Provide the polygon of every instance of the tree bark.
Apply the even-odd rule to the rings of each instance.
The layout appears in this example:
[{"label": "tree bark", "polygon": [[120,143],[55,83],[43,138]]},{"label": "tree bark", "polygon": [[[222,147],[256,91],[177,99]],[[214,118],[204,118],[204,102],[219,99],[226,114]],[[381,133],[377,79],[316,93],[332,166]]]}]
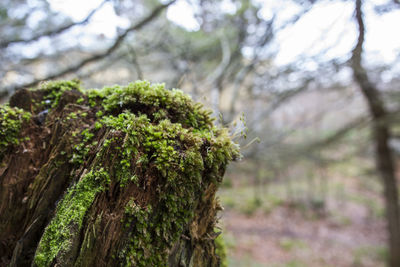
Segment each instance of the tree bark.
[{"label": "tree bark", "polygon": [[392,152],[389,146],[390,135],[390,131],[387,120],[387,112],[378,90],[375,85],[371,82],[365,69],[362,65],[362,57],[365,29],[362,10],[362,0],[356,0],[356,18],[359,32],[358,41],[353,51],[352,58],[352,66],[354,78],[360,87],[365,98],[372,118],[372,125],[373,139],[375,147],[375,154],[377,170],[383,182],[387,221],[388,222],[390,266],[396,267],[400,265],[400,216],[398,200],[398,192],[395,174],[395,163]]},{"label": "tree bark", "polygon": [[123,87],[106,88],[102,90],[83,91],[76,81],[63,81],[43,84],[39,90],[20,90],[10,100],[10,106],[0,106],[0,177],[0,266],[219,266],[220,262],[214,241],[218,234],[214,230],[217,220],[216,215],[220,207],[215,195],[227,163],[238,155],[238,151],[225,130],[214,128],[208,112],[181,92],[165,90],[162,86],[139,82]]}]

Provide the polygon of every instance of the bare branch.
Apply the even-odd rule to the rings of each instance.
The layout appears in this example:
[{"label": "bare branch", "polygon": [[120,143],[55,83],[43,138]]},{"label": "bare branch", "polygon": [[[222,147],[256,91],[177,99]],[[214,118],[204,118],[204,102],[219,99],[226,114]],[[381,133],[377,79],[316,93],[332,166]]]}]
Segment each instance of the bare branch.
[{"label": "bare branch", "polygon": [[226,36],[222,36],[220,39],[222,54],[222,59],[220,63],[214,71],[206,79],[208,83],[212,85],[215,83],[224,75],[225,71],[231,60],[231,52],[229,44],[229,42]]},{"label": "bare branch", "polygon": [[37,78],[30,82],[14,87],[8,88],[0,94],[0,99],[6,96],[12,92],[19,89],[34,86],[40,82],[44,80],[49,80],[58,78],[68,74],[73,73],[77,71],[83,67],[89,64],[100,60],[114,52],[122,43],[130,32],[138,30],[150,22],[163,10],[176,1],[177,0],[173,0],[165,4],[161,5],[156,8],[147,16],[141,20],[137,23],[128,28],[122,32],[108,49],[100,53],[94,55],[83,60],[60,71],[49,75],[43,78]]},{"label": "bare branch", "polygon": [[130,46],[129,49],[131,60],[132,63],[134,68],[137,73],[138,79],[141,80],[143,79],[143,73],[140,66],[138,62],[138,59],[137,54],[133,46]]},{"label": "bare branch", "polygon": [[220,39],[221,44],[222,56],[222,60],[218,66],[211,74],[206,80],[212,87],[211,92],[211,104],[214,111],[214,115],[216,118],[219,114],[219,109],[220,93],[221,87],[220,87],[223,77],[226,73],[226,69],[229,65],[231,61],[231,52],[228,40],[224,35]]},{"label": "bare branch", "polygon": [[104,0],[99,6],[91,11],[86,18],[78,22],[72,22],[61,27],[56,29],[52,29],[45,32],[40,33],[28,39],[18,38],[12,40],[8,40],[0,42],[0,48],[5,48],[12,44],[19,43],[28,43],[36,41],[43,37],[51,37],[60,34],[69,29],[79,25],[83,25],[87,23],[88,23],[91,18],[98,10],[102,8],[102,7],[108,0]]},{"label": "bare branch", "polygon": [[339,129],[334,133],[326,138],[321,140],[319,140],[311,144],[306,145],[307,149],[308,150],[312,149],[310,150],[320,149],[336,143],[344,137],[350,132],[355,129],[364,126],[369,122],[369,118],[367,117],[361,117],[347,124]]},{"label": "bare branch", "polygon": [[239,94],[239,90],[241,87],[246,77],[254,68],[256,64],[257,60],[254,59],[250,64],[248,64],[241,69],[236,76],[233,84],[234,84],[232,96],[230,103],[229,110],[229,120],[232,120],[234,116],[235,112],[236,101],[237,101]]},{"label": "bare branch", "polygon": [[108,69],[119,61],[128,56],[126,53],[119,53],[107,58],[107,61],[102,62],[98,64],[92,68],[86,68],[84,72],[79,72],[76,74],[78,79],[84,79],[92,76],[107,69]]},{"label": "bare branch", "polygon": [[352,52],[352,66],[354,79],[359,86],[367,102],[372,119],[372,123],[373,139],[375,147],[376,168],[382,180],[384,187],[384,193],[386,212],[386,216],[388,224],[389,248],[389,266],[400,266],[400,216],[398,191],[396,175],[396,165],[393,152],[389,145],[390,137],[390,129],[387,123],[382,122],[387,116],[387,112],[379,91],[377,87],[370,81],[368,73],[362,64],[362,59],[363,47],[365,36],[365,28],[362,9],[362,0],[356,0],[355,10],[356,14],[356,21],[358,25],[358,40],[356,45]]}]

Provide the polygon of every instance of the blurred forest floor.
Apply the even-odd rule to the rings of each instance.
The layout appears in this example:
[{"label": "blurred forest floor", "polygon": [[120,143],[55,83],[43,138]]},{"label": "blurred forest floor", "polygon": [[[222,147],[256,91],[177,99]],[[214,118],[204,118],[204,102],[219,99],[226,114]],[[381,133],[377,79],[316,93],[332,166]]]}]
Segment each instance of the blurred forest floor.
[{"label": "blurred forest floor", "polygon": [[[387,257],[385,221],[384,217],[383,200],[380,193],[381,187],[378,180],[371,177],[356,177],[330,174],[325,199],[319,202],[312,202],[308,193],[301,190],[306,188],[300,179],[291,185],[292,195],[289,200],[287,192],[287,184],[278,182],[271,184],[254,187],[249,178],[232,171],[226,176],[225,186],[220,190],[219,197],[221,202],[225,209],[221,214],[221,223],[228,254],[228,266],[256,266],[287,267],[314,266],[318,267],[327,266],[385,266],[385,261]],[[258,200],[253,196],[258,195]]]}]

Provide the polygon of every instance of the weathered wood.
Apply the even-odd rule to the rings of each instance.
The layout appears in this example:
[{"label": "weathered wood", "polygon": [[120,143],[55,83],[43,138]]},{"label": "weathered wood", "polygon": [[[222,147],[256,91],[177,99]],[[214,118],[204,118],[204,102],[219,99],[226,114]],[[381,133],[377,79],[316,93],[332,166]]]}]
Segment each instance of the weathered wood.
[{"label": "weathered wood", "polygon": [[0,121],[2,127],[0,133],[0,266],[219,266],[220,259],[216,252],[215,237],[216,213],[221,208],[214,197],[228,162],[238,156],[237,146],[230,140],[226,130],[213,127],[209,111],[205,110],[180,91],[164,89],[161,85],[151,85],[146,82],[137,82],[124,87],[117,86],[100,90],[82,90],[77,80],[45,83],[38,90],[20,90],[10,100],[10,106],[1,106]]}]

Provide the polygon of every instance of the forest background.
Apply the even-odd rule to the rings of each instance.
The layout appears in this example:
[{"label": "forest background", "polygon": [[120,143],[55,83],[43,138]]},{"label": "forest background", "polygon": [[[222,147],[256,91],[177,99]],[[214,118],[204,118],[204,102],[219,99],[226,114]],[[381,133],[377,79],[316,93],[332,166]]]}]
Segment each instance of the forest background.
[{"label": "forest background", "polygon": [[79,78],[86,88],[128,83],[139,79],[165,83],[167,88],[180,88],[213,110],[217,123],[230,127],[234,141],[241,143],[243,158],[228,169],[219,197],[225,209],[221,214],[221,226],[226,243],[229,266],[369,266],[400,265],[400,217],[398,195],[400,140],[400,40],[398,36],[400,21],[400,3],[396,0],[288,0],[282,1],[262,0],[189,0],[165,1],[95,0],[91,1],[31,0],[2,0],[0,5],[0,102],[5,103],[14,90],[33,87],[46,80]]}]

